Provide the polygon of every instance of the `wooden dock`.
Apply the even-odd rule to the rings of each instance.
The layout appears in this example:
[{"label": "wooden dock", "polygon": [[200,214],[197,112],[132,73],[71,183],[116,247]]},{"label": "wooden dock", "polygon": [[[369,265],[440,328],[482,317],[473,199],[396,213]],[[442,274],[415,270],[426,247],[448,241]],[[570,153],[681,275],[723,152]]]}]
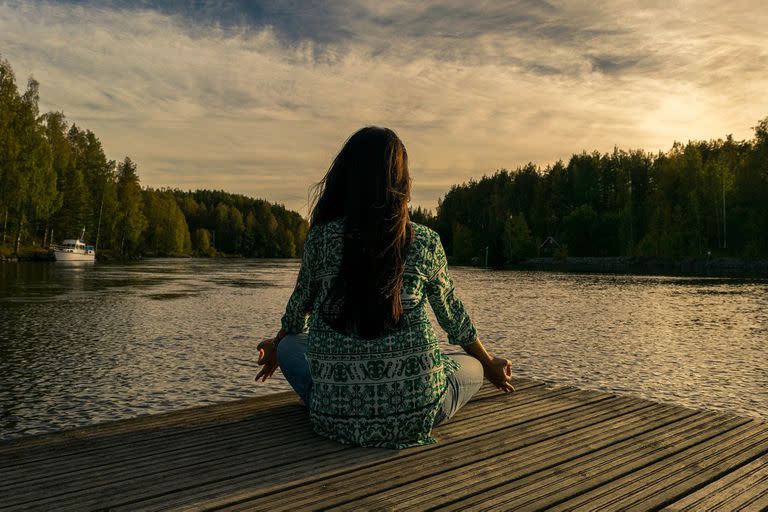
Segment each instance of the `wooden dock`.
[{"label": "wooden dock", "polygon": [[518,392],[505,396],[487,387],[449,422],[434,431],[440,444],[401,451],[347,447],[316,436],[310,428],[305,411],[290,392],[121,421],[0,444],[0,509],[5,510],[282,510],[417,510],[430,509],[453,510],[768,510],[768,422],[726,414],[701,411],[629,397],[517,379]]}]

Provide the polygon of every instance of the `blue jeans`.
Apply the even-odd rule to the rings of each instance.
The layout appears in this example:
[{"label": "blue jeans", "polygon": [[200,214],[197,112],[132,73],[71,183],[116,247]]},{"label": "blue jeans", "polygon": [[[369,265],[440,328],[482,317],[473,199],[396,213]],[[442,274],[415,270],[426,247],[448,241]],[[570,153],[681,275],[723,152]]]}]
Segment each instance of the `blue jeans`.
[{"label": "blue jeans", "polygon": [[[435,419],[434,425],[436,426],[450,419],[482,386],[484,375],[481,363],[473,357],[466,354],[448,354],[448,356],[460,363],[461,368],[449,376],[448,380],[445,400]],[[307,333],[286,335],[280,342],[277,350],[278,364],[287,381],[306,404],[310,404],[312,388],[312,380],[308,364],[305,358],[307,337]]]}]

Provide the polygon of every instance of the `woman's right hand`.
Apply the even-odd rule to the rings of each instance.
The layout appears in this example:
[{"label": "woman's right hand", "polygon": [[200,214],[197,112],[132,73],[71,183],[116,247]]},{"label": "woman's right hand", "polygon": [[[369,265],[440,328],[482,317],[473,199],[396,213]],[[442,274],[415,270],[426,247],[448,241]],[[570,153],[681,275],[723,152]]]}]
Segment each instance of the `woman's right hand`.
[{"label": "woman's right hand", "polygon": [[257,362],[258,365],[263,366],[255,378],[256,383],[260,378],[262,382],[266,381],[274,373],[278,366],[277,359],[277,348],[274,339],[267,339],[260,342],[257,347],[259,358]]},{"label": "woman's right hand", "polygon": [[506,393],[513,392],[516,390],[511,384],[512,374],[512,362],[508,359],[496,357],[492,357],[490,361],[483,365],[485,378],[491,382],[498,389]]}]

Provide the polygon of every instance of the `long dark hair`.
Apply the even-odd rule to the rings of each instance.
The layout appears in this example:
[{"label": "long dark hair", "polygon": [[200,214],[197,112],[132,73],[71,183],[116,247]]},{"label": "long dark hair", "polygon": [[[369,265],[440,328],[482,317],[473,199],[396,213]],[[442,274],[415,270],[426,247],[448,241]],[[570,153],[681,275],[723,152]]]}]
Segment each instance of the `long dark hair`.
[{"label": "long dark hair", "polygon": [[356,132],[347,140],[323,179],[314,187],[311,227],[344,217],[344,247],[341,267],[329,294],[319,313],[330,326],[339,332],[371,339],[400,324],[403,312],[401,297],[406,249],[413,234],[409,221],[410,180],[406,148],[393,130],[377,127],[365,127]]}]

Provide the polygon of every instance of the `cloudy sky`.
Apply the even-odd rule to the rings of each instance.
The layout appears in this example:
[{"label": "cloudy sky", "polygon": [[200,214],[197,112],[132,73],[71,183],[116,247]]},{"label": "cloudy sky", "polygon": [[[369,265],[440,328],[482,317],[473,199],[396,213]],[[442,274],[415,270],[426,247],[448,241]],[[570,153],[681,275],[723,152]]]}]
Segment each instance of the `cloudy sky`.
[{"label": "cloudy sky", "polygon": [[223,0],[121,1],[0,1],[0,54],[11,62],[21,84],[32,74],[41,84],[41,108],[64,111],[68,119],[98,134],[110,159],[130,155],[138,164],[143,185],[188,188],[216,188],[281,202],[306,214],[307,188],[320,179],[345,139],[358,128],[371,123],[395,128],[408,148],[414,184],[413,203],[433,208],[452,184],[531,161],[544,165],[582,150],[622,148],[668,149],[673,141],[724,137],[750,138],[756,121],[768,115],[768,8],[763,1],[538,1],[426,1],[338,0],[324,2]]}]

